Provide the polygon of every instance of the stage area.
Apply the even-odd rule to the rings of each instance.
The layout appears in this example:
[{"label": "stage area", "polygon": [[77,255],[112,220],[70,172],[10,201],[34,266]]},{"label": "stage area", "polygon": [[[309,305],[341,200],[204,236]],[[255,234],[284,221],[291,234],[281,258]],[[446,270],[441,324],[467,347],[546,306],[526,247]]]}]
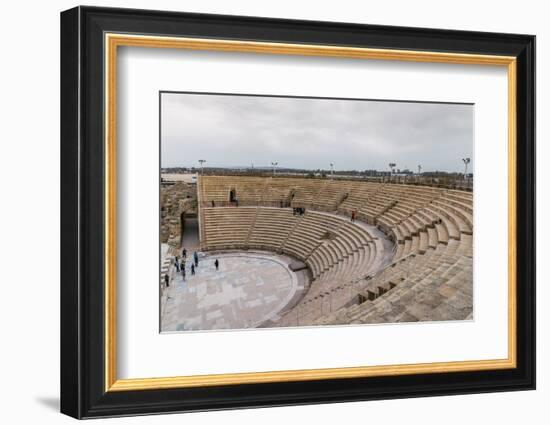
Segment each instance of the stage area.
[{"label": "stage area", "polygon": [[[264,252],[238,252],[218,254],[212,253],[201,253],[199,257],[199,266],[195,269],[196,275],[191,274],[191,262],[188,256],[186,268],[186,278],[184,282],[181,272],[176,273],[162,300],[161,332],[167,332],[202,330],[233,329],[255,328],[266,321],[278,318],[278,315],[294,305],[303,295],[309,280],[305,269],[296,273],[290,270],[289,265],[297,260],[287,256]],[[214,262],[219,259],[219,270],[216,270]]]}]

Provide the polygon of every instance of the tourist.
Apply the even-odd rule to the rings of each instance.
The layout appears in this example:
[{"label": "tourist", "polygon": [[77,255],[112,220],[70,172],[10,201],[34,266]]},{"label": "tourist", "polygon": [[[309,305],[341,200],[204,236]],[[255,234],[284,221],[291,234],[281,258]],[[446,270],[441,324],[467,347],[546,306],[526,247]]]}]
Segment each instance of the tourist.
[{"label": "tourist", "polygon": [[179,259],[177,255],[175,258],[175,263],[176,271],[179,272],[180,270]]},{"label": "tourist", "polygon": [[216,271],[218,271],[219,266],[219,262],[217,258],[214,263],[215,265]]},{"label": "tourist", "polygon": [[186,259],[187,250],[184,248],[183,247],[182,254],[182,258],[185,259]]},{"label": "tourist", "polygon": [[169,278],[168,274],[165,274],[164,276],[165,286],[168,287],[169,287]]},{"label": "tourist", "polygon": [[183,267],[181,269],[182,277],[183,281],[185,281],[186,275],[185,265],[183,265]]},{"label": "tourist", "polygon": [[354,209],[351,213],[351,222],[354,222],[356,217],[356,212]]},{"label": "tourist", "polygon": [[195,251],[193,255],[194,255],[194,259],[195,267],[198,267],[198,253]]},{"label": "tourist", "polygon": [[195,266],[192,262],[191,267],[191,275],[195,275]]}]

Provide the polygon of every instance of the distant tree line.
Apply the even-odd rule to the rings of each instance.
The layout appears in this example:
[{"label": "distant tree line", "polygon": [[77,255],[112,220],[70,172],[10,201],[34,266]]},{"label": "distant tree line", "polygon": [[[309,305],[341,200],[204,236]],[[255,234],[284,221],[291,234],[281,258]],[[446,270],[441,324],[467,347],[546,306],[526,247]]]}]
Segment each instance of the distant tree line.
[{"label": "distant tree line", "polygon": [[[416,176],[434,178],[447,178],[451,179],[464,178],[464,173],[440,171],[424,171],[419,174],[414,172],[409,169],[394,169],[393,172],[384,170],[382,171],[373,169],[359,170],[343,170],[333,171],[322,169],[307,169],[285,168],[281,167],[276,169],[276,174],[300,174],[312,178],[318,177],[325,178],[332,175],[337,176],[370,177],[386,177],[394,175],[409,176]],[[257,175],[273,175],[273,169],[269,167],[239,167],[235,168],[219,167],[204,167],[202,171],[205,174],[229,175],[232,174]],[[172,173],[176,174],[187,173],[196,173],[200,172],[200,168],[196,167],[168,167],[161,170],[162,173]],[[468,173],[467,178],[472,178],[474,173]]]}]

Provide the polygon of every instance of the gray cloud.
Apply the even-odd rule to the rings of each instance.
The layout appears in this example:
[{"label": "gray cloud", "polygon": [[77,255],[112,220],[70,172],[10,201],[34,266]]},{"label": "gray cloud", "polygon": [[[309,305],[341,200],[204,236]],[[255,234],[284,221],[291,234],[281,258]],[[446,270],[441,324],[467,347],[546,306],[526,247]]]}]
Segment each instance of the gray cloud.
[{"label": "gray cloud", "polygon": [[473,157],[473,105],[291,98],[168,93],[161,95],[161,162],[163,167],[184,166],[197,166],[199,159],[207,159],[207,166],[267,166],[274,160],[282,167],[328,169],[330,161],[335,164],[335,169],[372,169],[386,170],[388,162],[396,162],[399,169],[407,167],[413,170],[421,163],[423,170],[463,171],[462,157]]}]

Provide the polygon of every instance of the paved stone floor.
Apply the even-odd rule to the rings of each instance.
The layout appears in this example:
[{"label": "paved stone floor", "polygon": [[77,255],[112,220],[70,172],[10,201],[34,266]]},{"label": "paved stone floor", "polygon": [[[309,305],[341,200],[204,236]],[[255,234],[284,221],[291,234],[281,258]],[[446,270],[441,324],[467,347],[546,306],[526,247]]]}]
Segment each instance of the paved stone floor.
[{"label": "paved stone floor", "polygon": [[[161,321],[161,328],[163,332],[199,330],[238,329],[255,327],[267,320],[274,317],[300,292],[304,290],[303,279],[299,279],[287,266],[292,260],[288,257],[258,253],[228,253],[218,255],[202,254],[199,258],[199,266],[196,270],[196,275],[192,276],[190,271],[191,261],[187,261],[185,282],[178,272],[166,294]],[[219,271],[215,270],[214,262],[217,257],[220,263]]]}]

